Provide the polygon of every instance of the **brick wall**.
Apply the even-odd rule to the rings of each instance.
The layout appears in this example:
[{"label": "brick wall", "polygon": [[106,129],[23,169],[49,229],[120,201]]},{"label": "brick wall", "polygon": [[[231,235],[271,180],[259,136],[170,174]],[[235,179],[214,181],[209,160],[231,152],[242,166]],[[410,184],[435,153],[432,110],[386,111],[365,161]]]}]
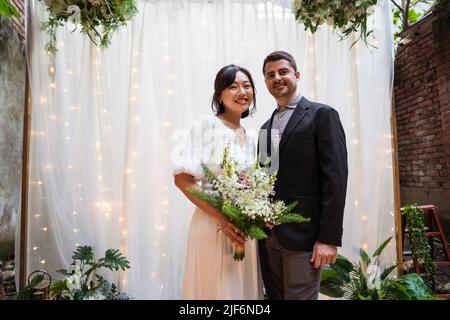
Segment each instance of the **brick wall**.
[{"label": "brick wall", "polygon": [[413,26],[405,37],[410,42],[399,47],[396,54],[394,87],[397,122],[397,130],[401,199],[402,205],[413,203],[438,205],[448,234],[450,234],[450,0],[441,0],[431,16],[425,18],[418,27]]}]

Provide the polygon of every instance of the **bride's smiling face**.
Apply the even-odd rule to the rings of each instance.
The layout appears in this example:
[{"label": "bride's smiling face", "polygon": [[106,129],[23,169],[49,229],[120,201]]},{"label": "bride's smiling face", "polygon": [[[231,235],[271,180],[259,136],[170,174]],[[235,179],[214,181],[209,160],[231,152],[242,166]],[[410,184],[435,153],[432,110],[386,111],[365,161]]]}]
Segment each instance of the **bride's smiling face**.
[{"label": "bride's smiling face", "polygon": [[222,91],[219,98],[223,103],[225,107],[226,112],[239,113],[241,114],[248,110],[253,101],[254,93],[253,88],[249,79],[242,71],[238,71],[235,78],[234,82],[229,86]]}]

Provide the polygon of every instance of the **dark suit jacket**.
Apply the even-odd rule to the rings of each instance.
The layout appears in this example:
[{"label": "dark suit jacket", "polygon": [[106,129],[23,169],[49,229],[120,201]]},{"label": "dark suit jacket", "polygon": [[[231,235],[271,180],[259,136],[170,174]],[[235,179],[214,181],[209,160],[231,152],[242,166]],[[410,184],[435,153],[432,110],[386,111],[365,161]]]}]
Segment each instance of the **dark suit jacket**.
[{"label": "dark suit jacket", "polygon": [[[292,211],[311,218],[310,222],[282,224],[273,228],[278,241],[286,249],[305,251],[311,251],[316,241],[338,246],[341,246],[343,217],[347,185],[348,170],[345,134],[337,112],[329,106],[309,101],[303,96],[291,116],[282,135],[279,146],[279,166],[275,188],[275,198],[285,201],[287,205],[297,200],[299,205]],[[261,133],[269,134],[275,112],[271,118],[262,127]],[[270,136],[267,137],[270,146]]]}]

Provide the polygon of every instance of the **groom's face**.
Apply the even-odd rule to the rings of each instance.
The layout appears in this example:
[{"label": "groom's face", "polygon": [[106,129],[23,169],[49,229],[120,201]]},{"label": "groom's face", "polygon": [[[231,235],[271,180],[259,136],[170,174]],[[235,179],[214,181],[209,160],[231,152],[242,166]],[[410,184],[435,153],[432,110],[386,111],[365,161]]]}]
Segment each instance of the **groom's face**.
[{"label": "groom's face", "polygon": [[289,97],[296,93],[297,86],[297,82],[299,79],[301,73],[295,71],[287,60],[282,59],[280,60],[267,62],[265,66],[264,72],[265,82],[268,89],[271,94],[277,99],[282,98]]}]

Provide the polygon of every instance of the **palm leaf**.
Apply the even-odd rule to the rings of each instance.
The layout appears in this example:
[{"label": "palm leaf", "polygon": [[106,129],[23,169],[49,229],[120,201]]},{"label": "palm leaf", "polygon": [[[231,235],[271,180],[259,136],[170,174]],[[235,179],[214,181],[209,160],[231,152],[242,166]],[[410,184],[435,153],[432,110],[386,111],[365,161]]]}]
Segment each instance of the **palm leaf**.
[{"label": "palm leaf", "polygon": [[414,273],[410,273],[402,276],[396,281],[404,286],[412,300],[433,300],[437,298],[433,296],[427,285],[425,284],[423,280],[418,274]]},{"label": "palm leaf", "polygon": [[333,265],[331,265],[323,268],[321,273],[320,290],[321,293],[334,298],[340,298],[344,296],[345,292],[345,284],[350,281],[350,275],[344,270],[340,268]]},{"label": "palm leaf", "polygon": [[356,274],[357,272],[357,275],[358,283],[360,287],[363,292],[367,292],[368,290],[367,284],[367,280],[363,271],[361,268],[358,268]]},{"label": "palm leaf", "polygon": [[397,266],[397,264],[394,265],[385,269],[381,275],[380,278],[382,281],[386,279],[389,275]]},{"label": "palm leaf", "polygon": [[376,250],[373,254],[372,256],[375,257],[375,256],[379,256],[386,246],[390,241],[392,238],[392,236],[390,237],[383,242]]},{"label": "palm leaf", "polygon": [[337,264],[332,264],[334,265],[330,265],[327,267],[331,269],[340,275],[344,282],[350,282],[351,278],[349,271],[348,271]]},{"label": "palm leaf", "polygon": [[129,263],[129,262],[126,257],[125,257],[116,249],[108,249],[105,253],[105,257],[100,259],[99,258],[99,263],[103,266],[111,270],[116,270],[120,269],[124,270],[130,268]]},{"label": "palm leaf", "polygon": [[52,296],[58,296],[68,289],[65,280],[57,280],[53,282],[51,287],[50,290]]},{"label": "palm leaf", "polygon": [[42,274],[38,274],[34,276],[30,282],[30,284],[29,284],[31,288],[35,287],[37,285],[42,281],[44,280],[44,275]]},{"label": "palm leaf", "polygon": [[320,293],[330,297],[337,298],[341,298],[344,296],[345,292],[340,284],[335,282],[334,280],[328,279],[330,280],[325,280],[320,282]]},{"label": "palm leaf", "polygon": [[383,299],[390,300],[411,300],[411,297],[408,292],[404,285],[397,281],[388,279],[382,289],[383,295]]},{"label": "palm leaf", "polygon": [[94,255],[93,250],[91,246],[78,246],[76,250],[73,254],[72,257],[73,260],[77,260],[89,262],[93,260],[94,259]]},{"label": "palm leaf", "polygon": [[362,261],[368,265],[369,264],[371,260],[366,252],[362,249],[360,249],[360,257]]},{"label": "palm leaf", "polygon": [[354,267],[352,263],[345,257],[339,254],[337,254],[336,259],[335,265],[336,265],[343,269],[349,273],[354,270]]}]

